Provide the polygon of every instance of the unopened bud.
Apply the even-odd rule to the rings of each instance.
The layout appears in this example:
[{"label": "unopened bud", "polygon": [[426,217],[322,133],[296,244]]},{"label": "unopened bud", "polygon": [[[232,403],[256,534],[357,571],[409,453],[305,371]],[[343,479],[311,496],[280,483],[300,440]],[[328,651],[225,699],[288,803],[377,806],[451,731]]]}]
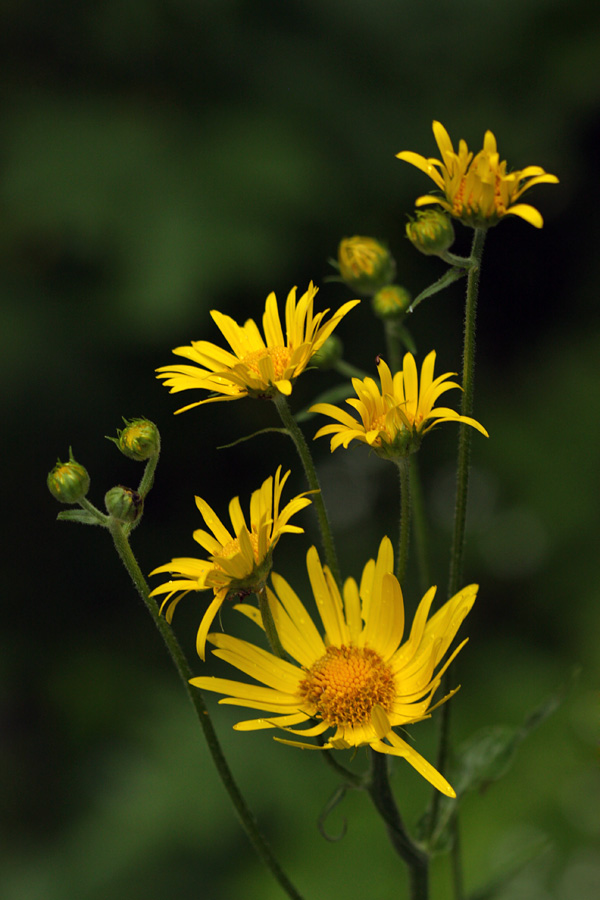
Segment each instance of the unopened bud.
[{"label": "unopened bud", "polygon": [[395,272],[395,261],[386,246],[371,237],[355,236],[341,240],[338,251],[338,264],[341,277],[346,284],[354,291],[368,295],[372,295],[379,289],[393,280]]},{"label": "unopened bud", "polygon": [[433,209],[418,211],[416,219],[411,219],[406,226],[406,234],[413,245],[421,252],[426,255],[438,255],[448,249],[454,242],[455,237],[452,223],[449,216],[444,211]]},{"label": "unopened bud", "polygon": [[393,284],[381,288],[374,296],[372,300],[372,306],[374,314],[379,318],[384,319],[394,319],[403,317],[406,313],[411,303],[412,298],[410,293],[402,286]]},{"label": "unopened bud", "polygon": [[107,438],[115,443],[124,455],[137,461],[144,461],[156,455],[160,448],[160,438],[157,426],[149,420],[140,418],[129,421],[125,419],[126,428],[117,430],[117,438]]},{"label": "unopened bud", "polygon": [[133,523],[141,516],[143,509],[143,499],[137,491],[123,486],[115,486],[108,491],[105,496],[105,505],[108,512],[113,518],[123,523]]},{"label": "unopened bud", "polygon": [[78,502],[87,495],[90,485],[90,478],[86,469],[74,460],[71,448],[69,454],[69,461],[64,463],[58,460],[55,466],[47,476],[47,485],[52,495],[61,503],[73,504]]}]

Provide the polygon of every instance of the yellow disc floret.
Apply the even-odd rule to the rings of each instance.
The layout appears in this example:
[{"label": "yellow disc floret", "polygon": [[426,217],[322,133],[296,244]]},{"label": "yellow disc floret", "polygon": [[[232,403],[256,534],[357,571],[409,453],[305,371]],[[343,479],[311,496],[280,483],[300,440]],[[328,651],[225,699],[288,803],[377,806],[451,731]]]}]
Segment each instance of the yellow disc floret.
[{"label": "yellow disc floret", "polygon": [[314,706],[317,715],[330,725],[340,726],[349,725],[359,725],[370,720],[372,709],[377,705],[389,712],[396,690],[392,672],[377,652],[369,648],[342,645],[341,647],[329,646],[324,655],[314,663],[299,686],[303,701]]}]

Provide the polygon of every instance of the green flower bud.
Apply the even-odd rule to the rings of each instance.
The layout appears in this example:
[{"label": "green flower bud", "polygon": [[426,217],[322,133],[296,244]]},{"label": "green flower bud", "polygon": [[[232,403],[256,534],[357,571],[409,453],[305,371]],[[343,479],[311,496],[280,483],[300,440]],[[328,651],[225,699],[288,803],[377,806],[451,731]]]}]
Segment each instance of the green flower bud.
[{"label": "green flower bud", "polygon": [[105,496],[105,505],[108,512],[113,518],[123,523],[133,523],[140,517],[143,511],[143,499],[137,491],[123,486],[115,486],[108,491]]},{"label": "green flower bud", "polygon": [[334,334],[329,337],[315,354],[311,358],[311,364],[323,369],[328,369],[333,367],[343,356],[343,344],[339,337]]},{"label": "green flower bud", "polygon": [[371,237],[355,236],[341,240],[338,251],[338,266],[342,280],[354,291],[368,295],[372,295],[379,289],[393,280],[396,268],[395,261],[387,248],[381,243]]},{"label": "green flower bud", "polygon": [[109,437],[118,447],[121,452],[127,457],[137,461],[144,461],[158,454],[160,447],[160,437],[158,429],[155,424],[148,420],[140,418],[129,421],[124,419],[126,426],[123,430],[117,429],[117,438]]},{"label": "green flower bud", "polygon": [[372,308],[375,315],[381,319],[394,319],[404,317],[410,305],[412,298],[410,293],[404,288],[399,285],[392,284],[382,288],[376,293],[372,299]]},{"label": "green flower bud", "polygon": [[450,217],[444,212],[438,209],[429,209],[417,212],[417,218],[409,221],[406,226],[406,234],[413,245],[421,252],[426,255],[438,255],[448,249],[453,243],[455,238],[453,226]]},{"label": "green flower bud", "polygon": [[87,495],[90,485],[90,478],[86,469],[74,460],[70,447],[69,452],[69,461],[63,464],[59,459],[47,477],[47,485],[51,493],[59,502],[69,504],[77,503]]}]

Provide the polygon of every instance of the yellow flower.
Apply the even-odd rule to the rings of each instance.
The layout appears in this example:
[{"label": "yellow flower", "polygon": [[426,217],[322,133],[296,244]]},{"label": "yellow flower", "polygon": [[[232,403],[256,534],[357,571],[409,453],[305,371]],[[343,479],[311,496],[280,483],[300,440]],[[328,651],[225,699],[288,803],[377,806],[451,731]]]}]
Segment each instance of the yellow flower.
[{"label": "yellow flower", "polygon": [[176,348],[173,352],[190,360],[194,365],[169,365],[160,367],[157,371],[172,394],[194,388],[212,392],[208,398],[188,405],[176,411],[182,412],[205,403],[238,399],[246,396],[257,397],[272,397],[278,392],[290,396],[294,381],[305,369],[313,356],[334,330],[344,316],[361,301],[355,300],[345,303],[328,321],[324,322],[328,309],[313,315],[314,298],[318,289],[312,283],[297,302],[295,286],[288,294],[285,311],[286,335],[284,339],[275,293],[268,296],[263,317],[264,340],[255,321],[249,318],[242,327],[229,317],[213,309],[211,316],[231,347],[231,352],[207,341],[195,341],[189,346]]},{"label": "yellow flower", "polygon": [[311,407],[311,411],[324,414],[336,420],[337,424],[326,425],[317,432],[315,438],[331,434],[331,452],[341,445],[345,448],[355,439],[371,446],[379,455],[392,459],[404,456],[418,448],[422,436],[440,422],[456,421],[471,425],[487,437],[487,432],[476,420],[462,415],[447,407],[433,407],[439,396],[448,390],[461,387],[448,379],[455,373],[446,373],[433,379],[436,352],[431,350],[421,366],[420,385],[415,360],[411,353],[405,353],[402,370],[392,375],[388,365],[381,359],[377,362],[381,388],[373,378],[351,379],[358,398],[350,398],[346,402],[358,412],[361,422],[345,411],[329,403],[320,403]]},{"label": "yellow flower", "polygon": [[539,183],[558,183],[558,177],[547,173],[539,166],[533,166],[507,173],[505,161],[500,161],[495,135],[489,130],[485,132],[483,149],[475,156],[468,149],[466,142],[461,138],[457,154],[445,128],[441,123],[433,121],[433,131],[442,159],[426,158],[412,151],[398,152],[397,157],[414,165],[428,175],[443,193],[443,197],[428,195],[417,198],[416,206],[438,203],[452,215],[471,227],[487,227],[495,224],[506,215],[516,215],[538,228],[543,227],[543,219],[538,210],[529,205],[516,202],[526,190]]},{"label": "yellow flower", "polygon": [[181,577],[163,584],[151,591],[151,596],[167,594],[161,605],[161,612],[166,607],[166,619],[170,623],[179,600],[191,591],[213,590],[214,596],[200,624],[197,636],[197,652],[204,660],[206,636],[221,605],[228,596],[242,596],[263,590],[272,564],[272,552],[283,533],[303,533],[304,529],[287,523],[295,514],[310,504],[311,500],[304,493],[294,497],[283,509],[279,508],[283,488],[290,472],[281,477],[281,465],[274,476],[265,480],[261,487],[252,494],[250,502],[250,528],[246,523],[238,497],[233,498],[229,504],[232,532],[227,529],[206,501],[196,496],[196,504],[212,534],[199,528],[192,536],[210,555],[208,559],[177,558],[153,571],[151,575],[167,572]]},{"label": "yellow flower", "polygon": [[[454,798],[455,792],[443,776],[392,729],[428,718],[435,707],[430,705],[445,670],[466,642],[462,642],[439,669],[461,623],[473,605],[478,590],[475,584],[463,589],[427,620],[436,589],[430,587],[418,606],[408,638],[403,643],[404,609],[401,587],[393,573],[393,553],[390,539],[383,537],[376,562],[372,558],[364,568],[359,587],[352,577],[344,583],[343,598],[327,566],[322,566],[314,546],[307,553],[307,567],[313,593],[326,635],[322,636],[299,598],[282,577],[272,573],[274,592],[267,587],[269,605],[283,648],[299,665],[288,662],[251,643],[225,634],[211,634],[208,639],[218,648],[212,653],[258,681],[259,685],[212,677],[191,678],[191,685],[228,695],[219,702],[263,711],[271,716],[238,722],[234,728],[243,732],[276,727],[303,737],[316,737],[333,728],[334,732],[322,746],[291,740],[276,740],[306,749],[345,749],[369,744],[375,751],[405,758],[422,776],[443,793]],[[261,626],[260,617],[256,608],[241,604],[236,608]],[[435,705],[449,699],[454,690]],[[308,722],[307,729],[295,728]]]}]

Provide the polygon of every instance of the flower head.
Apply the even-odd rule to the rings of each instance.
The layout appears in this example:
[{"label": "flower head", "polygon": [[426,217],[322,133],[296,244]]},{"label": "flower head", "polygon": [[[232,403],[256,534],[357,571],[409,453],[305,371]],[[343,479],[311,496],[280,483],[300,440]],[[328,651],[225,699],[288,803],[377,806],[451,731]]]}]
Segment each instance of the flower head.
[{"label": "flower head", "polygon": [[338,250],[338,268],[342,279],[351,289],[370,295],[374,293],[381,287],[391,282],[394,277],[396,266],[395,262],[388,249],[382,243],[371,237],[365,236],[354,236],[350,238],[345,238],[340,242]]},{"label": "flower head", "polygon": [[402,370],[392,375],[388,365],[381,359],[377,362],[381,387],[370,377],[363,380],[353,378],[352,383],[358,397],[345,401],[359,413],[360,421],[345,411],[329,403],[318,403],[310,411],[324,414],[336,420],[336,424],[325,425],[316,433],[315,438],[331,434],[331,452],[340,446],[347,448],[350,442],[355,439],[371,446],[379,455],[393,459],[407,455],[418,448],[422,436],[440,422],[457,421],[470,425],[488,437],[487,431],[476,420],[459,414],[450,408],[434,406],[439,396],[448,390],[461,387],[448,379],[455,373],[446,373],[434,379],[435,351],[431,351],[422,363],[420,381],[412,353],[405,353]]},{"label": "flower head", "polygon": [[310,282],[308,289],[297,302],[295,286],[288,294],[285,311],[286,335],[284,339],[275,293],[268,296],[263,317],[264,340],[255,321],[250,319],[240,326],[230,317],[215,310],[211,312],[212,318],[230,345],[231,350],[227,350],[207,341],[195,341],[189,346],[177,348],[172,352],[191,361],[194,365],[168,365],[157,368],[158,376],[173,393],[191,389],[202,389],[212,393],[208,398],[189,404],[176,412],[182,412],[205,403],[237,399],[248,396],[257,397],[273,397],[277,392],[290,396],[294,381],[307,367],[313,355],[320,348],[342,319],[360,300],[346,302],[327,322],[325,317],[329,310],[313,314],[314,298],[318,289]]},{"label": "flower head", "polygon": [[280,510],[280,504],[283,488],[290,472],[281,477],[281,466],[274,477],[270,477],[252,494],[250,502],[250,527],[246,523],[238,496],[233,498],[228,506],[233,531],[228,530],[205,500],[196,497],[196,504],[212,534],[199,528],[192,536],[210,555],[208,559],[178,558],[154,570],[151,574],[168,573],[178,576],[154,589],[152,595],[167,594],[161,606],[161,612],[166,607],[166,618],[170,623],[179,600],[191,591],[213,590],[214,596],[200,624],[197,636],[197,652],[204,659],[206,635],[221,605],[228,596],[243,596],[263,590],[272,564],[272,552],[283,533],[303,533],[303,528],[288,523],[292,516],[312,502],[304,493],[295,497]]},{"label": "flower head", "polygon": [[87,494],[90,486],[90,478],[87,470],[74,459],[71,447],[69,453],[69,461],[64,463],[59,460],[47,476],[47,486],[54,498],[62,503],[69,504],[79,503]]},{"label": "flower head", "polygon": [[117,438],[109,437],[108,439],[114,442],[124,455],[136,461],[145,461],[158,454],[160,449],[160,436],[156,425],[148,419],[137,418],[130,420],[124,419],[125,429],[117,429]]},{"label": "flower head", "polygon": [[433,121],[433,131],[442,159],[426,158],[412,151],[398,152],[397,157],[412,164],[426,173],[443,193],[442,197],[427,195],[419,197],[416,202],[417,207],[437,202],[453,216],[473,227],[487,227],[495,224],[506,215],[516,215],[538,228],[543,227],[543,219],[538,210],[527,204],[517,203],[522,194],[534,185],[542,183],[558,183],[558,177],[546,173],[541,166],[531,166],[512,172],[506,172],[507,162],[500,161],[495,135],[489,130],[485,132],[483,149],[474,156],[464,140],[460,140],[457,154],[445,128],[441,123]]},{"label": "flower head", "polygon": [[[408,638],[402,643],[404,628],[404,609],[401,588],[393,573],[393,552],[389,538],[383,537],[376,561],[371,559],[364,568],[360,586],[350,577],[341,594],[327,566],[322,566],[314,546],[307,553],[307,570],[325,634],[320,633],[300,599],[282,577],[272,574],[273,591],[267,588],[269,605],[283,647],[298,666],[250,643],[225,634],[209,634],[209,641],[217,647],[212,653],[258,681],[258,685],[220,678],[204,677],[190,679],[193,686],[227,695],[221,702],[263,711],[267,716],[237,723],[234,729],[242,731],[276,728],[307,738],[321,735],[333,728],[333,734],[320,746],[293,740],[277,740],[306,749],[345,749],[369,744],[375,751],[405,758],[424,778],[449,797],[456,794],[443,776],[392,729],[430,717],[433,699],[444,672],[466,641],[462,642],[442,664],[459,627],[475,601],[477,585],[465,587],[428,619],[436,588],[430,588],[420,602]],[[241,604],[236,608],[261,625],[257,609]],[[436,704],[446,701],[454,691]],[[308,722],[308,728],[297,729]]]}]

